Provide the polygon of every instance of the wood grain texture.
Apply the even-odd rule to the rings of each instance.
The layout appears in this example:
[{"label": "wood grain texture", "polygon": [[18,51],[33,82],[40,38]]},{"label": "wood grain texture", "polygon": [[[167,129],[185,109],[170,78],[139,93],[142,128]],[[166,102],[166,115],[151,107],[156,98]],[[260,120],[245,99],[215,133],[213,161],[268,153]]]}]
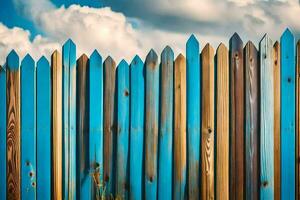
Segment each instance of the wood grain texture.
[{"label": "wood grain texture", "polygon": [[298,40],[296,47],[296,54],[297,52],[296,59],[297,64],[296,69],[296,198],[299,199],[300,197],[300,87],[299,89],[300,83],[300,40]]},{"label": "wood grain texture", "polygon": [[183,200],[187,198],[187,193],[186,191],[187,187],[186,178],[187,164],[187,160],[186,155],[187,157],[186,124],[186,62],[185,57],[180,53],[175,60],[174,73],[174,135],[174,139],[173,176],[173,200]]},{"label": "wood grain texture", "polygon": [[195,199],[195,200],[200,198],[200,143],[201,111],[201,97],[200,99],[201,91],[201,66],[199,52],[199,43],[193,34],[189,39],[186,44],[186,49],[187,85],[187,143],[188,165],[187,179],[188,185],[188,198],[191,199]]},{"label": "wood grain texture", "polygon": [[216,151],[216,200],[229,200],[229,68],[228,49],[224,44],[220,44],[217,50],[217,56],[216,89]]},{"label": "wood grain texture", "polygon": [[52,180],[51,179],[52,175],[51,172],[52,164],[51,160],[52,150],[52,145],[51,138],[52,140],[51,132],[52,134],[51,113],[52,109],[51,100],[52,85],[51,80],[51,69],[48,60],[43,56],[38,60],[37,65],[37,101],[37,163],[37,199],[51,200],[52,196],[51,189]]},{"label": "wood grain texture", "polygon": [[144,178],[143,168],[144,156],[144,104],[145,91],[144,68],[144,64],[139,56],[135,56],[131,63],[130,68],[130,115],[130,182],[130,193],[129,199],[137,200],[143,198],[143,190],[144,186],[143,182]]},{"label": "wood grain texture", "polygon": [[158,59],[157,55],[153,49],[148,53],[146,58],[145,65],[145,77],[146,75],[145,84],[146,91],[145,96],[145,199],[148,200],[152,199],[156,199],[157,195],[157,165],[158,143],[158,136],[159,98],[159,68]]},{"label": "wood grain texture", "polygon": [[62,200],[62,151],[63,153],[62,146],[62,59],[61,55],[58,51],[54,51],[51,57],[52,81],[52,95],[53,93],[52,100],[52,167],[52,187],[53,199]]},{"label": "wood grain texture", "polygon": [[214,50],[210,44],[207,44],[202,51],[201,55],[202,69],[202,94],[203,92],[202,101],[202,119],[201,154],[201,161],[202,165],[201,176],[201,182],[202,180],[201,189],[202,199],[214,199],[214,139],[215,135],[214,118],[214,56]]},{"label": "wood grain texture", "polygon": [[91,174],[89,178],[91,193],[90,197],[86,196],[87,198],[92,199],[100,199],[100,195],[103,191],[101,187],[103,184],[103,71],[102,58],[100,54],[95,50],[90,57],[89,64],[89,126],[89,169]]},{"label": "wood grain texture", "polygon": [[22,198],[27,199],[36,199],[36,142],[36,72],[35,63],[31,56],[27,54],[21,63],[21,126],[21,193]]},{"label": "wood grain texture", "polygon": [[115,62],[111,57],[107,57],[104,63],[104,181],[106,192],[106,197],[114,193],[114,183],[115,179],[114,175],[115,165],[114,160],[115,162],[115,143],[114,143],[116,132],[116,104],[117,106],[116,99],[116,93],[115,95],[116,87],[116,66]]},{"label": "wood grain texture", "polygon": [[295,179],[296,165],[295,160],[296,156],[295,154],[296,150],[295,143],[295,122],[296,116],[295,109],[296,101],[295,90],[296,92],[295,83],[296,70],[295,55],[295,38],[288,28],[281,37],[281,78],[281,140],[280,138],[281,146],[281,199],[295,199]]},{"label": "wood grain texture", "polygon": [[20,189],[21,184],[20,175],[20,139],[20,78],[19,61],[19,57],[13,49],[9,54],[6,60],[7,67],[6,78],[6,86],[7,84],[6,93],[7,112],[6,139],[7,152],[6,156],[7,164],[6,169],[7,191],[7,199],[11,199],[16,200],[21,198],[21,193]]},{"label": "wood grain texture", "polygon": [[274,199],[276,200],[280,200],[280,69],[281,71],[280,64],[280,46],[279,42],[275,42],[273,49],[273,64],[274,84]]},{"label": "wood grain texture", "polygon": [[274,80],[273,73],[273,43],[271,39],[267,35],[266,34],[260,42],[260,91],[262,95],[260,97],[260,161],[260,199],[274,199],[274,133],[273,135],[274,127],[274,88],[273,84]]},{"label": "wood grain texture", "polygon": [[6,120],[7,122],[6,115],[6,67],[0,65],[0,111],[1,109],[0,116],[0,161],[1,159],[0,166],[0,170],[3,174],[4,175],[0,176],[0,199],[6,199]]},{"label": "wood grain texture", "polygon": [[117,117],[117,144],[116,148],[117,150],[116,157],[117,161],[116,166],[116,198],[124,199],[128,199],[129,195],[128,184],[129,186],[129,117],[130,107],[129,109],[130,97],[130,92],[129,67],[128,63],[123,59],[119,64],[117,68],[117,108],[118,112]]},{"label": "wood grain texture", "polygon": [[89,131],[88,127],[89,119],[89,106],[88,77],[88,71],[89,65],[88,67],[89,59],[84,53],[77,61],[77,108],[78,110],[76,119],[77,121],[76,126],[77,124],[77,141],[78,145],[77,146],[77,168],[76,166],[77,174],[77,185],[76,183],[77,189],[77,198],[80,199],[85,199],[83,198],[91,199],[90,179],[89,178],[90,174],[89,167]]},{"label": "wood grain texture", "polygon": [[244,163],[244,123],[244,74],[243,43],[238,34],[236,33],[231,37],[230,42],[230,128],[230,135],[231,133],[230,140],[231,145],[230,148],[230,199],[237,200],[243,199],[245,194],[244,193],[245,188],[244,183],[245,183],[244,174],[245,170]]},{"label": "wood grain texture", "polygon": [[160,200],[168,199],[172,199],[172,162],[173,130],[173,81],[174,74],[173,70],[174,56],[173,50],[168,46],[164,48],[164,49],[161,55],[161,63],[160,74],[161,72],[160,81],[160,111],[159,145],[158,180],[158,199]]},{"label": "wood grain texture", "polygon": [[259,198],[258,188],[259,190],[259,157],[258,153],[259,149],[259,113],[259,79],[258,52],[256,48],[250,40],[246,45],[244,49],[245,63],[245,176],[246,184],[245,190],[246,200],[254,200]]}]

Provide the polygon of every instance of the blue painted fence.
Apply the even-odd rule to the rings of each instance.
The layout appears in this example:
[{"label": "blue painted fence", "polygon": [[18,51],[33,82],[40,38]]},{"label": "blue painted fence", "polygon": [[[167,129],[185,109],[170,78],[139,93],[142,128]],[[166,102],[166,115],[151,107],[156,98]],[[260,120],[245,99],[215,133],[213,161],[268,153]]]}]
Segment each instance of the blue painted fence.
[{"label": "blue painted fence", "polygon": [[[218,155],[214,150],[209,160],[201,159],[201,143],[203,136],[201,130],[202,118],[207,116],[201,107],[202,97],[206,94],[202,87],[202,59],[210,59],[216,67],[217,62],[200,54],[200,46],[194,34],[186,42],[186,58],[181,54],[175,64],[173,50],[168,46],[162,51],[160,59],[155,51],[151,49],[144,62],[138,55],[128,64],[124,59],[117,65],[111,56],[104,61],[96,49],[89,57],[85,55],[76,60],[76,44],[70,39],[62,47],[62,80],[62,90],[58,95],[62,101],[62,149],[57,151],[62,153],[62,177],[56,180],[61,180],[62,195],[53,194],[53,162],[56,158],[53,154],[53,119],[57,118],[53,114],[52,93],[52,65],[44,56],[36,62],[27,54],[20,64],[18,56],[12,51],[7,58],[8,63],[0,67],[0,199],[7,199],[13,191],[15,197],[25,199],[52,199],[59,195],[64,199],[101,199],[106,198],[129,199],[198,199],[205,196],[201,192],[217,188],[216,184],[221,184],[216,176],[212,175],[213,182],[201,185],[202,167],[217,166]],[[261,148],[255,155],[258,162],[251,162],[251,168],[249,173],[258,174],[257,180],[243,174],[245,185],[232,184],[231,180],[238,179],[234,175],[225,170],[219,173],[227,175],[222,180],[228,185],[227,190],[215,195],[218,199],[229,198],[231,190],[243,195],[245,199],[250,199],[254,196],[246,185],[258,182],[260,199],[275,199],[274,188],[280,188],[281,199],[295,199],[297,184],[298,157],[296,140],[299,136],[296,126],[300,126],[296,121],[296,90],[296,80],[296,63],[295,38],[288,28],[283,34],[280,41],[281,93],[280,154],[274,153],[274,115],[274,96],[278,88],[274,87],[274,52],[272,40],[266,35],[259,44],[259,50],[251,43],[259,60],[255,69],[259,72],[254,81],[259,94],[256,100],[260,109],[256,112],[243,116],[234,116],[247,123],[244,119],[259,122],[258,131],[253,132],[256,144]],[[20,127],[20,138],[8,138],[12,133],[11,120],[13,113],[11,102],[20,102],[20,120],[15,120],[15,127]],[[281,174],[274,173],[274,158],[281,158]],[[244,157],[252,156],[251,141],[247,138]],[[174,141],[182,136],[187,138],[175,152]],[[232,159],[225,168],[229,169],[240,164],[238,159]],[[14,144],[14,140],[20,141],[20,151],[16,149],[11,157],[11,150],[18,147],[18,143]],[[175,110],[180,110],[184,118],[175,118]],[[182,155],[186,152],[185,157],[174,162],[174,155]],[[217,135],[223,133],[216,131],[213,142],[215,148],[217,144]],[[11,96],[12,92],[20,87],[20,95]],[[237,130],[245,133],[239,137],[246,139],[246,130]],[[276,176],[282,177],[280,183],[274,181]],[[223,87],[229,89],[221,94],[230,95],[229,87]],[[230,150],[229,159],[236,157]],[[217,89],[213,88],[214,96],[217,97]],[[228,66],[229,56],[223,64]],[[247,79],[250,88],[253,80]],[[181,183],[180,190],[173,188]],[[17,79],[20,74],[20,82],[12,82]],[[243,74],[228,74],[233,77]],[[231,41],[242,43],[241,39],[236,35],[239,41]],[[240,187],[245,191],[235,191]],[[248,60],[252,62],[250,52]],[[217,63],[223,63],[220,57]],[[231,117],[226,122],[231,124]],[[228,138],[229,146],[233,145]],[[245,67],[246,63],[238,63]]]}]

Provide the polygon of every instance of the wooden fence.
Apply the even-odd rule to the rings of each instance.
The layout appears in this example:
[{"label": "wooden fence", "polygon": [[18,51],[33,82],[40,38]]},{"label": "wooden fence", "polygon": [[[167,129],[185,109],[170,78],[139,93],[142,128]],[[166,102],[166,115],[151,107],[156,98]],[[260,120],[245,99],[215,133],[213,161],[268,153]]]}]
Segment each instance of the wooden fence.
[{"label": "wooden fence", "polygon": [[288,29],[283,33],[280,42],[274,42],[266,35],[261,39],[258,50],[250,40],[245,46],[238,35],[234,34],[229,42],[229,49],[222,43],[215,52],[209,43],[200,52],[200,46],[193,34],[186,43],[186,58],[181,54],[174,59],[174,53],[168,45],[163,51],[160,60],[154,50],[150,51],[144,63],[137,55],[129,65],[124,59],[117,66],[113,58],[108,57],[103,61],[101,55],[95,50],[90,57],[83,55],[76,61],[76,45],[70,39],[63,45],[62,56],[57,50],[53,53],[50,64],[44,56],[36,63],[28,54],[19,65],[19,58],[14,50],[7,57],[5,65],[0,68],[0,199],[100,199],[104,198],[133,199],[217,199],[221,200],[262,199],[300,199],[300,136],[300,40],[295,46],[295,38]]}]

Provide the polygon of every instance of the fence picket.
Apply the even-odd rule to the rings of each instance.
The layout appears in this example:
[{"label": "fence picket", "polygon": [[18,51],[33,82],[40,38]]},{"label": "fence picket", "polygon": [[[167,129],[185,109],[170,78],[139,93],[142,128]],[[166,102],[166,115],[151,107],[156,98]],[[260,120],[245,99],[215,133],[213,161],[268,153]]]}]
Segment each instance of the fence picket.
[{"label": "fence picket", "polygon": [[124,199],[128,199],[128,190],[127,186],[129,185],[128,181],[129,181],[129,125],[129,111],[130,93],[129,88],[130,90],[129,79],[129,66],[125,60],[122,60],[119,64],[117,68],[117,133],[116,138],[117,142],[116,147],[117,151],[116,156],[116,198]]},{"label": "fence picket", "polygon": [[51,132],[52,128],[51,123],[51,114],[52,110],[51,103],[51,90],[52,92],[51,83],[51,69],[47,60],[44,56],[39,59],[37,63],[36,76],[37,77],[36,84],[37,92],[36,96],[37,108],[37,153],[37,199],[51,200],[51,164],[51,137],[52,139]]},{"label": "fence picket", "polygon": [[188,149],[187,152],[189,156],[188,159],[188,173],[188,199],[199,199],[200,195],[200,167],[200,140],[201,106],[201,100],[200,96],[201,92],[201,67],[199,51],[199,44],[197,40],[193,34],[189,39],[186,44],[186,57],[187,77],[187,145]]},{"label": "fence picket", "polygon": [[230,139],[231,137],[230,156],[230,199],[243,199],[244,195],[244,78],[243,43],[238,34],[236,33],[231,37],[230,42],[230,120],[231,134]]},{"label": "fence picket", "polygon": [[217,50],[217,58],[216,87],[216,199],[221,200],[229,200],[229,70],[228,49],[224,44],[220,44]]},{"label": "fence picket", "polygon": [[116,66],[115,62],[111,57],[107,57],[104,63],[104,180],[106,196],[114,195],[114,188],[115,174],[113,173],[115,169],[115,140],[116,130],[115,126],[116,120],[116,108],[117,104],[116,99]]},{"label": "fence picket", "polygon": [[259,124],[258,108],[259,108],[259,88],[258,82],[259,78],[258,76],[259,72],[258,63],[258,53],[256,47],[250,40],[244,49],[245,61],[245,179],[246,185],[245,189],[246,199],[252,200],[253,199],[258,199],[259,195],[258,191],[259,185],[258,178],[259,180],[259,160],[258,151]]},{"label": "fence picket", "polygon": [[281,37],[281,102],[281,199],[294,199],[295,197],[295,157],[295,117],[295,99],[296,101],[295,92],[295,77],[296,73],[295,64],[295,38],[288,28]]},{"label": "fence picket", "polygon": [[7,165],[6,170],[7,184],[6,182],[7,187],[6,189],[7,199],[21,199],[20,168],[20,159],[21,154],[20,149],[21,148],[20,143],[20,79],[19,58],[16,52],[13,49],[9,54],[6,59],[6,86],[7,84],[6,93],[6,108],[7,112],[6,119],[7,119],[6,130],[7,132],[6,137],[7,155],[6,153]]},{"label": "fence picket", "polygon": [[260,103],[260,123],[261,127],[260,132],[260,192],[260,199],[274,199],[274,137],[273,133],[274,129],[274,99],[272,95],[274,93],[273,78],[273,44],[270,38],[266,34],[260,42],[260,90],[261,94]]},{"label": "fence picket", "polygon": [[77,123],[76,122],[77,128],[77,139],[78,143],[77,148],[77,168],[76,166],[77,172],[77,189],[77,199],[91,199],[90,180],[88,177],[90,176],[89,167],[89,143],[88,126],[89,118],[88,114],[89,112],[88,95],[89,97],[88,88],[88,63],[89,61],[87,56],[84,53],[77,61],[77,87],[76,85],[77,91]]},{"label": "fence picket", "polygon": [[6,69],[5,65],[3,66],[0,65],[0,111],[1,109],[0,116],[0,161],[1,159],[0,168],[1,173],[4,175],[0,176],[0,199],[6,199],[6,120],[7,122],[6,115]]},{"label": "fence picket", "polygon": [[54,51],[51,57],[52,79],[53,96],[52,97],[52,167],[52,177],[53,199],[62,200],[63,196],[62,195],[62,155],[63,151],[62,146],[62,92],[62,59],[61,55],[58,51]]},{"label": "fence picket", "polygon": [[171,48],[168,46],[164,48],[164,49],[161,55],[160,78],[160,109],[159,142],[159,146],[158,181],[158,199],[164,200],[165,199],[172,199],[172,166],[173,128],[173,76],[174,54]]},{"label": "fence picket", "polygon": [[139,56],[135,56],[131,63],[130,70],[130,190],[130,195],[129,199],[143,199],[143,178],[144,146],[144,100],[145,94],[144,71],[144,65],[142,61]]},{"label": "fence picket", "polygon": [[36,142],[36,72],[35,63],[31,56],[27,54],[21,63],[21,126],[21,187],[21,195],[22,199],[36,199]]},{"label": "fence picket", "polygon": [[273,49],[273,63],[274,83],[273,81],[274,87],[274,95],[273,93],[274,99],[274,199],[276,200],[280,200],[280,47],[279,42],[275,42]]},{"label": "fence picket", "polygon": [[88,176],[90,184],[91,195],[90,199],[100,198],[100,196],[103,192],[103,130],[103,71],[102,58],[100,54],[95,50],[90,57],[89,68],[89,130],[89,161],[90,173],[92,173],[92,176]]},{"label": "fence picket", "polygon": [[159,98],[159,68],[158,59],[157,55],[153,49],[148,53],[146,58],[145,65],[145,84],[146,88],[145,99],[146,108],[145,113],[145,199],[156,199],[157,195],[157,165],[158,143],[158,132]]}]

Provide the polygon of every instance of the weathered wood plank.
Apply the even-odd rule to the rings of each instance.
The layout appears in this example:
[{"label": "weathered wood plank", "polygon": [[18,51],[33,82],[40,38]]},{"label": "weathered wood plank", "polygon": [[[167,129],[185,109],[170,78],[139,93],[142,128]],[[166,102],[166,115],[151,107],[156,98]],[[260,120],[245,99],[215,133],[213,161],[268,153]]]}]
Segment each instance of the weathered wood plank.
[{"label": "weathered wood plank", "polygon": [[186,62],[185,57],[180,53],[175,60],[174,73],[174,155],[173,160],[174,158],[173,181],[173,200],[183,200],[187,198],[186,187],[187,189],[186,177],[187,165],[186,152],[187,148],[186,144]]},{"label": "weathered wood plank", "polygon": [[161,75],[160,82],[160,111],[159,146],[158,181],[158,199],[161,200],[168,199],[172,199],[172,165],[173,127],[173,72],[174,54],[171,48],[168,45],[163,51],[161,55],[161,66],[160,71]]},{"label": "weathered wood plank", "polygon": [[72,40],[68,40],[63,46],[63,61],[62,59],[63,67],[63,108],[63,129],[62,127],[63,133],[63,193],[64,199],[76,199],[76,47]]},{"label": "weathered wood plank", "polygon": [[144,146],[144,98],[145,94],[144,71],[144,65],[142,61],[139,56],[135,56],[131,63],[130,70],[130,113],[130,190],[130,195],[129,199],[143,199],[143,178]]},{"label": "weathered wood plank", "polygon": [[156,199],[157,195],[157,165],[158,143],[158,127],[159,105],[159,68],[158,59],[157,55],[153,49],[148,53],[146,58],[145,65],[145,77],[146,75],[145,84],[146,91],[145,96],[145,156],[145,199],[148,200],[152,199]]},{"label": "weathered wood plank", "polygon": [[90,187],[91,191],[91,195],[89,199],[100,199],[99,195],[103,193],[103,131],[103,71],[102,58],[99,53],[95,50],[90,57],[89,66],[89,128],[89,164],[91,176],[89,176]]},{"label": "weathered wood plank", "polygon": [[245,61],[245,177],[246,183],[245,192],[247,200],[254,200],[259,198],[259,192],[258,194],[259,184],[259,157],[258,153],[259,147],[259,111],[259,87],[259,78],[258,53],[256,47],[250,40],[246,45],[244,49]]},{"label": "weathered wood plank", "polygon": [[224,44],[220,44],[217,50],[217,57],[216,88],[216,122],[216,199],[221,200],[229,200],[229,68],[228,49]]},{"label": "weathered wood plank", "polygon": [[27,54],[21,63],[21,126],[21,195],[22,199],[36,199],[36,72],[35,63],[31,56]]},{"label": "weathered wood plank", "polygon": [[52,138],[51,133],[52,129],[51,118],[52,111],[51,100],[51,95],[52,91],[51,84],[51,69],[48,61],[45,57],[41,57],[37,63],[37,97],[37,145],[37,199],[51,200],[52,196],[51,191],[51,168],[52,164],[51,159],[52,150],[51,146],[52,144],[51,140]]},{"label": "weathered wood plank", "polygon": [[295,77],[296,73],[295,62],[295,38],[288,28],[281,37],[281,102],[281,165],[281,199],[295,199],[295,165],[296,167],[295,158],[296,158],[295,151],[296,153],[295,144],[295,103],[296,98],[295,93]]},{"label": "weathered wood plank", "polygon": [[296,199],[299,199],[300,197],[300,154],[300,86],[299,88],[300,84],[300,40],[298,40],[296,47],[296,53],[297,51],[296,59],[297,63],[296,70]]},{"label": "weathered wood plank", "polygon": [[188,180],[187,178],[188,185],[188,199],[199,199],[200,195],[200,167],[199,169],[200,161],[200,139],[201,107],[201,100],[200,96],[201,92],[201,68],[199,52],[199,44],[197,40],[193,34],[187,42],[186,46],[186,50],[187,84],[187,143],[188,165]]},{"label": "weathered wood plank", "polygon": [[260,91],[262,95],[260,97],[260,161],[260,199],[274,199],[274,133],[273,135],[274,127],[274,99],[273,95],[274,91],[274,87],[273,82],[274,82],[273,71],[273,43],[271,39],[270,39],[266,34],[260,42]]},{"label": "weathered wood plank", "polygon": [[89,130],[88,131],[89,114],[88,116],[89,111],[88,96],[89,98],[88,85],[88,63],[89,61],[87,56],[84,53],[77,61],[77,107],[78,111],[77,112],[77,132],[78,130],[77,137],[77,143],[78,141],[77,148],[77,184],[76,182],[77,189],[77,199],[91,199],[90,181],[89,176],[90,178],[89,163],[89,134],[88,136]]},{"label": "weathered wood plank", "polygon": [[117,108],[118,112],[117,117],[117,153],[116,157],[117,161],[116,166],[116,198],[124,199],[128,199],[129,172],[129,114],[130,110],[129,107],[130,99],[129,70],[129,66],[125,60],[122,60],[117,68]]},{"label": "weathered wood plank", "polygon": [[201,175],[201,189],[202,199],[214,199],[214,139],[215,135],[214,116],[214,54],[214,50],[210,44],[207,44],[204,48],[201,53],[202,75],[202,121],[201,152],[201,162],[202,166]]},{"label": "weathered wood plank", "polygon": [[6,120],[7,122],[6,115],[6,69],[5,65],[3,66],[0,65],[0,111],[1,109],[0,116],[0,161],[1,159],[0,166],[0,171],[4,175],[0,176],[0,199],[6,199]]},{"label": "weathered wood plank", "polygon": [[62,200],[62,155],[63,151],[62,146],[62,92],[62,59],[61,55],[58,51],[54,51],[51,57],[52,79],[52,90],[53,94],[52,99],[52,167],[52,183],[53,199]]},{"label": "weathered wood plank", "polygon": [[3,160],[0,164],[0,170],[3,174],[0,178],[0,199],[6,199],[6,172],[6,164],[7,166],[6,157],[7,153],[6,146],[6,128],[7,118],[6,114],[7,106],[6,100],[7,102],[6,95],[6,65],[5,63],[2,67],[0,64],[0,110],[2,111],[0,114],[0,160]]},{"label": "weathered wood plank", "polygon": [[275,42],[273,49],[273,60],[274,86],[274,199],[276,200],[280,200],[280,69],[281,71],[280,64],[280,46],[279,42]]},{"label": "weathered wood plank", "polygon": [[6,191],[7,195],[7,199],[21,199],[21,193],[20,189],[21,184],[20,175],[20,155],[21,157],[20,146],[20,77],[19,62],[19,58],[14,50],[9,53],[6,59],[6,86],[7,86],[6,90],[7,120],[6,129],[7,133],[6,138],[6,145],[7,149],[6,160],[7,160],[6,173],[7,189]]},{"label": "weathered wood plank", "polygon": [[114,153],[115,149],[114,150],[115,143],[114,143],[116,131],[115,125],[116,121],[116,97],[115,90],[116,92],[116,66],[115,62],[111,57],[107,57],[104,63],[104,182],[105,186],[106,196],[114,195],[114,187],[115,175],[114,171],[115,167],[115,157]]},{"label": "weathered wood plank", "polygon": [[238,34],[236,33],[231,37],[230,42],[230,128],[230,144],[231,142],[230,149],[230,199],[239,200],[244,198],[244,177],[245,177],[244,173],[245,169],[244,164],[244,74],[243,43]]}]

